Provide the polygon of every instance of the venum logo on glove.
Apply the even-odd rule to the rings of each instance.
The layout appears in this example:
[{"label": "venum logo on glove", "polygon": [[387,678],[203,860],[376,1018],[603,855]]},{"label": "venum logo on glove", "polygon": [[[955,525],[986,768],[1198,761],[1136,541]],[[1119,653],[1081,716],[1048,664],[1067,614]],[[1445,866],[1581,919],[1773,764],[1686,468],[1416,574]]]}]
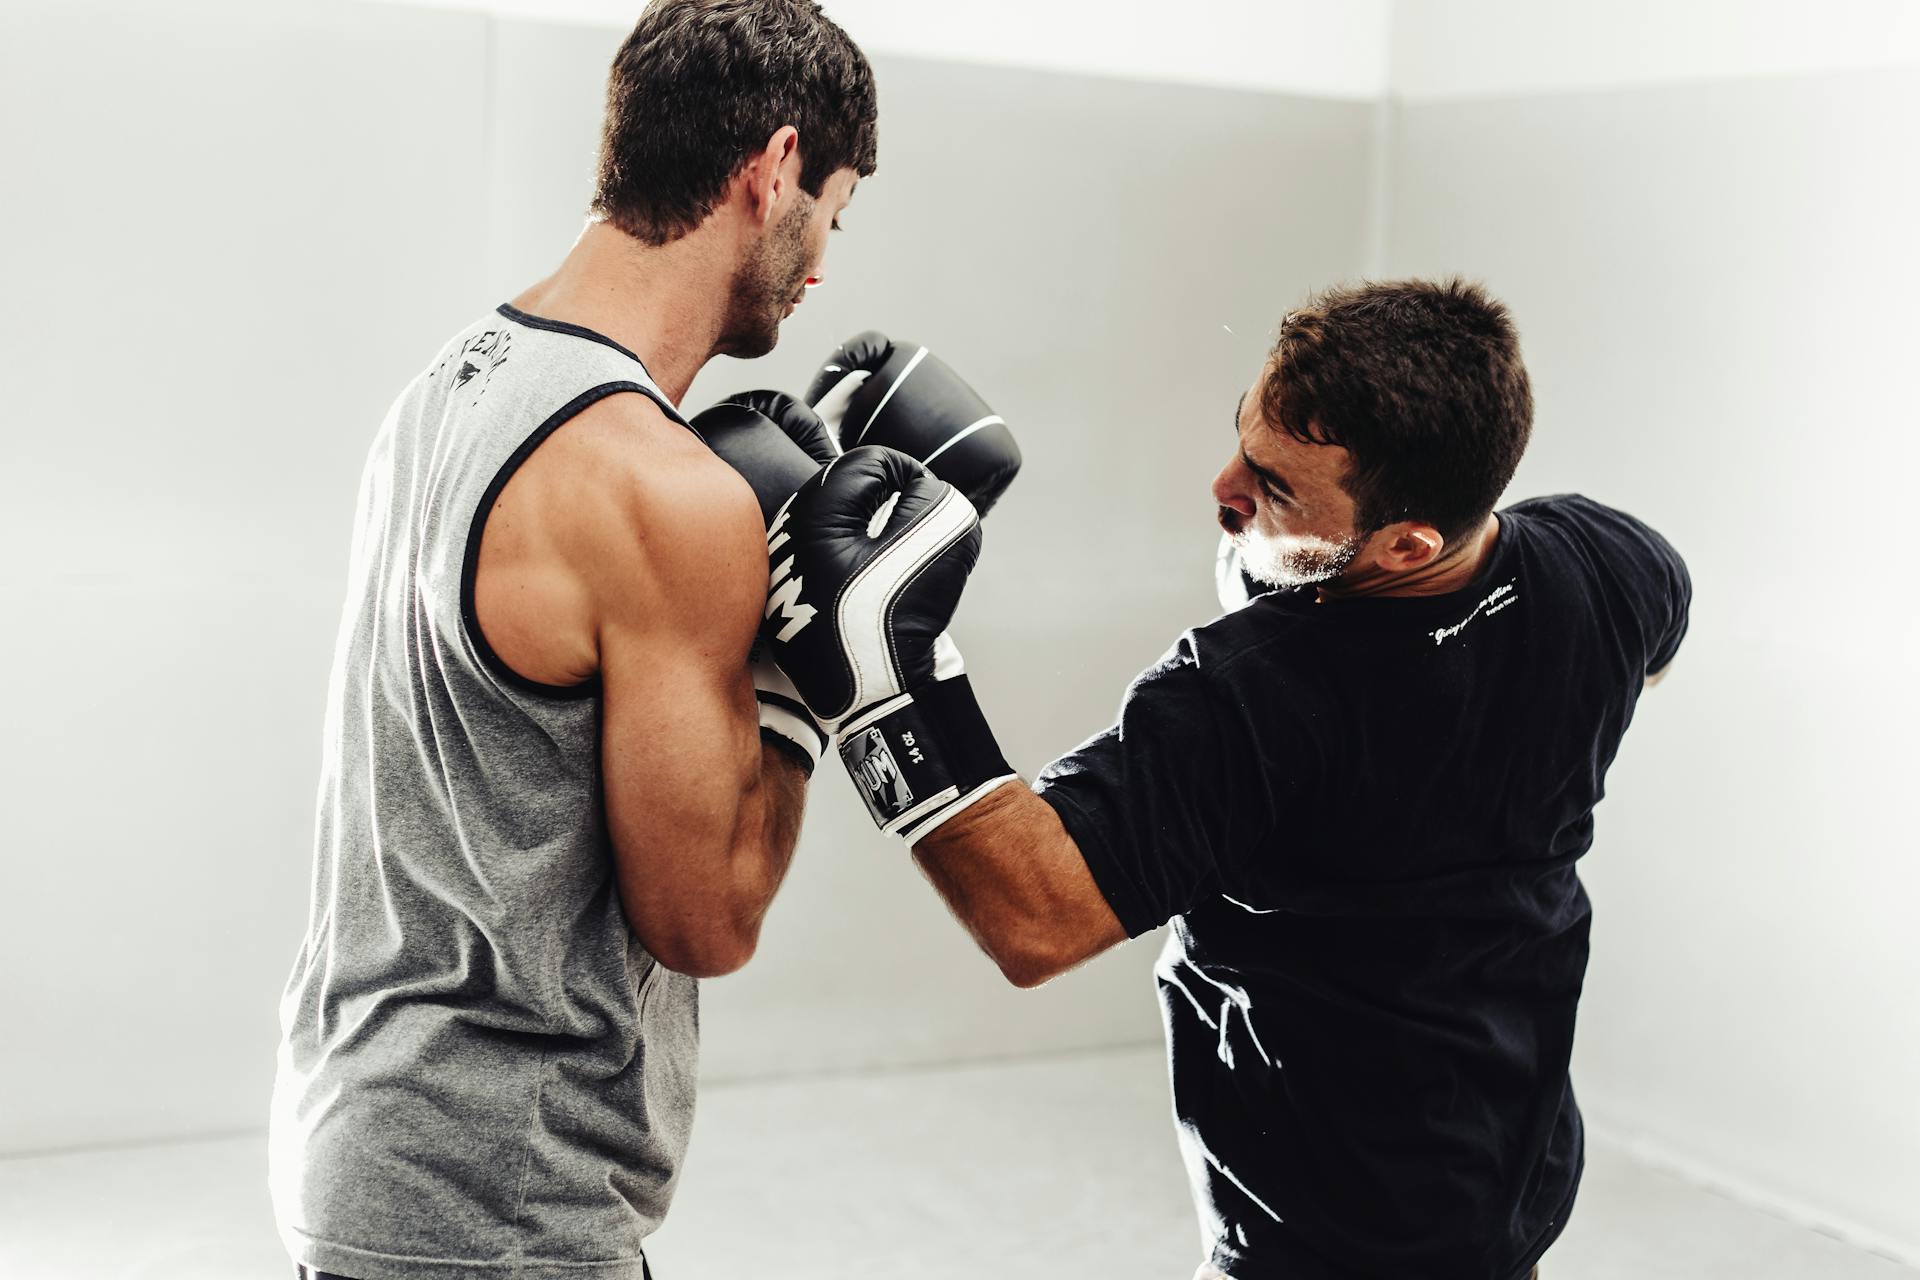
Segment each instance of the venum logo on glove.
[{"label": "venum logo on glove", "polygon": [[913,794],[880,728],[869,728],[858,734],[850,735],[841,747],[842,758],[850,773],[861,785],[870,811],[876,813],[896,813],[908,809],[913,801]]},{"label": "venum logo on glove", "polygon": [[[774,639],[782,643],[789,642],[812,621],[818,610],[800,600],[803,582],[799,575],[791,575],[795,557],[789,555],[773,568],[770,574],[769,593],[764,618],[771,622],[777,611],[784,620]],[[767,534],[768,555],[770,562],[790,539],[790,535],[785,529],[792,501],[791,497],[779,511]]]}]

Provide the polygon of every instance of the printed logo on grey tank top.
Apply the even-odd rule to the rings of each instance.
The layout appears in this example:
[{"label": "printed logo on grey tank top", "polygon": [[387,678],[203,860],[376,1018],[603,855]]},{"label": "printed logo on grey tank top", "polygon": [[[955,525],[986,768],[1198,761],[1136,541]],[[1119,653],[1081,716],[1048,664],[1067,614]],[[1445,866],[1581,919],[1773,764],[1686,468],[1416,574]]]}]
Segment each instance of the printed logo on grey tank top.
[{"label": "printed logo on grey tank top", "polygon": [[697,1051],[697,983],[657,965],[633,937],[620,908],[598,774],[599,688],[541,686],[516,675],[494,656],[474,620],[471,588],[484,516],[516,467],[553,431],[607,394],[644,393],[681,422],[634,355],[597,334],[501,308],[457,335],[396,400],[373,442],[359,488],[346,599],[328,687],[308,926],[281,1001],[282,1034],[271,1112],[270,1176],[278,1226],[297,1262],[344,1275],[444,1279],[488,1273],[523,1280],[640,1280],[642,1242],[666,1214],[692,1121]]}]

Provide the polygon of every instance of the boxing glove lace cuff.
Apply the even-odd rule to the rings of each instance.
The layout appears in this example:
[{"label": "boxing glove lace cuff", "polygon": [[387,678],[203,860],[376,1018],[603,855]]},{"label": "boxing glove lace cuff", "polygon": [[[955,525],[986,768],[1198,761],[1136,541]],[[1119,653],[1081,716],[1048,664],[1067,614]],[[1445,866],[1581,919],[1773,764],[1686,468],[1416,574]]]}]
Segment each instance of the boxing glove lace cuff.
[{"label": "boxing glove lace cuff", "polygon": [[759,706],[759,722],[762,739],[788,751],[808,776],[812,775],[826,744],[826,739],[804,707],[793,709],[773,703],[763,693]]},{"label": "boxing glove lace cuff", "polygon": [[828,735],[808,709],[793,685],[756,643],[750,660],[758,707],[758,717],[763,738],[789,750],[810,777],[828,742]]},{"label": "boxing glove lace cuff", "polygon": [[812,755],[801,742],[785,733],[762,724],[759,731],[762,743],[780,750],[798,766],[805,777],[811,778],[817,765],[817,756]]},{"label": "boxing glove lace cuff", "polygon": [[1004,758],[965,675],[924,685],[857,713],[839,727],[838,752],[877,826],[886,834],[902,834],[916,840],[979,799],[1000,784],[1018,776]]}]

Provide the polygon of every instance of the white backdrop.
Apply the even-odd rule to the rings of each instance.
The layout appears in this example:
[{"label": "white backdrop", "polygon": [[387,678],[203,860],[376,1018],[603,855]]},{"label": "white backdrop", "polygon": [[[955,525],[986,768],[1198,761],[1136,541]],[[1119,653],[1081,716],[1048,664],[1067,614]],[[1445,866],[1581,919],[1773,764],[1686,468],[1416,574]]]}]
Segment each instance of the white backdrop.
[{"label": "white backdrop", "polygon": [[[881,56],[882,172],[862,187],[820,290],[767,361],[710,370],[689,405],[743,385],[799,383],[831,342],[871,323],[938,345],[1021,432],[1029,469],[994,517],[960,637],[1016,763],[1030,769],[1103,723],[1130,674],[1208,609],[1209,478],[1227,441],[1227,410],[1281,311],[1309,287],[1369,270],[1480,275],[1516,306],[1539,391],[1540,430],[1513,494],[1581,489],[1665,528],[1695,568],[1696,627],[1672,679],[1648,698],[1615,772],[1588,873],[1598,916],[1575,1080],[1595,1119],[1720,1182],[1908,1256],[1920,1256],[1920,1107],[1912,1092],[1920,954],[1906,908],[1918,888],[1904,812],[1917,628],[1898,489],[1915,470],[1911,302],[1919,277],[1914,6],[1894,2],[1540,6],[1517,0],[1397,0],[1373,58],[1344,31],[1329,101]],[[0,271],[15,293],[1,320],[6,621],[0,651],[15,682],[0,760],[0,1152],[257,1127],[264,1103],[276,996],[302,920],[319,715],[359,456],[390,395],[449,331],[549,267],[579,226],[605,63],[621,32],[382,4],[0,3]],[[1155,1035],[1140,945],[1037,993],[1009,992],[830,777],[755,965],[708,988],[708,1067],[722,1075],[824,1071],[1137,1041]],[[1244,53],[1246,28],[1225,21],[1218,39]]]}]

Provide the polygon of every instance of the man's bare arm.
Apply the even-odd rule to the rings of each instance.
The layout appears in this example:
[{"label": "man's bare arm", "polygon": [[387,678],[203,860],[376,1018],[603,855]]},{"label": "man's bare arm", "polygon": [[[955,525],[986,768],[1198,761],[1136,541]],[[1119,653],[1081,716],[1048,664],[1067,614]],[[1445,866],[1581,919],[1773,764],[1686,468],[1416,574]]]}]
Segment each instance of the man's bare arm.
[{"label": "man's bare arm", "polygon": [[1126,932],[1096,884],[1081,853],[1051,806],[1025,786],[1017,783],[1003,785],[914,845],[914,858],[955,915],[1012,984],[1034,987],[1126,939]]},{"label": "man's bare arm", "polygon": [[[640,941],[668,967],[700,977],[732,972],[751,958],[766,911],[789,866],[804,806],[806,774],[786,751],[763,742],[747,658],[765,603],[767,568],[763,522],[748,485],[693,436],[637,397],[622,397],[625,423],[606,415],[582,424],[575,444],[601,455],[599,476],[622,494],[614,514],[593,520],[578,556],[595,609],[595,642],[604,703],[602,773],[623,908]],[[645,432],[645,446],[634,446],[635,427]]]}]

